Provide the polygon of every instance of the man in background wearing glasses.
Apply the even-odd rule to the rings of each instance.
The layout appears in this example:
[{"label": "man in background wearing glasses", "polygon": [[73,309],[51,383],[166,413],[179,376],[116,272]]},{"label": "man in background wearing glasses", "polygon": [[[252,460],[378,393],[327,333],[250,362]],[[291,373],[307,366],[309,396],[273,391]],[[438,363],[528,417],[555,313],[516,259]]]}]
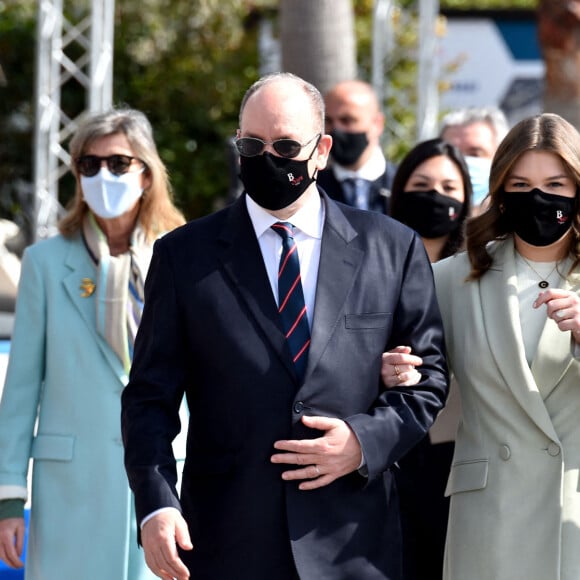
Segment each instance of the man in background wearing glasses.
[{"label": "man in background wearing glasses", "polygon": [[[419,238],[409,229],[385,216],[338,204],[316,187],[316,175],[326,164],[333,138],[324,133],[324,104],[318,89],[292,74],[280,73],[264,77],[249,88],[242,102],[236,145],[240,154],[240,171],[245,191],[231,206],[170,233],[156,244],[146,290],[145,309],[137,341],[130,381],[124,392],[122,421],[126,468],[135,497],[141,540],[149,566],[161,578],[208,580],[400,579],[400,544],[397,503],[391,470],[396,461],[424,436],[445,399],[447,384],[442,331],[429,262]],[[380,386],[381,353],[403,343],[424,359],[422,382],[412,388],[384,389]],[[176,489],[171,440],[179,430],[178,407],[184,393],[190,410],[187,455],[180,495]]]}]

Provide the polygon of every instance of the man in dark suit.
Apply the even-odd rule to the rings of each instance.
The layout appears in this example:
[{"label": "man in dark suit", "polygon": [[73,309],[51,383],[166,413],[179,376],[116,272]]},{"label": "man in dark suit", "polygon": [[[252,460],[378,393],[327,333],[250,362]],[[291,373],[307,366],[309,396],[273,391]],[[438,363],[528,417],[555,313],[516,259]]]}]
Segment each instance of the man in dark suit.
[{"label": "man in dark suit", "polygon": [[[245,193],[230,206],[169,233],[157,242],[147,282],[145,304],[129,383],[123,393],[122,425],[126,467],[135,498],[142,543],[149,566],[161,578],[208,580],[345,580],[400,579],[400,537],[397,503],[391,468],[427,431],[445,398],[448,383],[441,325],[429,261],[416,233],[383,215],[335,203],[317,188],[314,177],[325,165],[333,139],[323,133],[324,102],[318,90],[293,74],[281,73],[265,77],[250,87],[241,104],[237,144]],[[382,389],[380,379],[382,351],[407,343],[424,360],[422,380],[412,388]],[[179,499],[171,441],[179,431],[178,409],[184,393],[190,410],[187,453]]]},{"label": "man in dark suit", "polygon": [[326,110],[325,118],[326,130],[334,139],[330,155],[331,165],[319,173],[317,182],[331,198],[355,207],[388,214],[391,184],[397,168],[385,159],[380,143],[380,138],[383,133],[385,121],[377,95],[370,84],[357,80],[341,81],[328,91],[324,97]]}]

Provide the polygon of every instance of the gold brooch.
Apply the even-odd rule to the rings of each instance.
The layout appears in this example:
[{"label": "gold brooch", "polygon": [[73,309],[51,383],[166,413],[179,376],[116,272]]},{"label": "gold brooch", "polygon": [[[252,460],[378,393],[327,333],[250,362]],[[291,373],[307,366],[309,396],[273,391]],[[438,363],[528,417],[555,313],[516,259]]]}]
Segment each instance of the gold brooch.
[{"label": "gold brooch", "polygon": [[89,278],[82,278],[80,287],[81,291],[81,297],[86,298],[84,297],[89,297],[93,294],[96,287],[95,283]]}]

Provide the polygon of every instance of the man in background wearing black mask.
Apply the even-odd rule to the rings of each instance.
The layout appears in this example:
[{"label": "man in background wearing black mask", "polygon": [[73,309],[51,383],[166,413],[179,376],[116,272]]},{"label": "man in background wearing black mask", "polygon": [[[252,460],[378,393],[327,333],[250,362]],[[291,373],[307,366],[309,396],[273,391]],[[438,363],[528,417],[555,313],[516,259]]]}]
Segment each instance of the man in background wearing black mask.
[{"label": "man in background wearing black mask", "polygon": [[358,208],[388,213],[390,189],[396,167],[386,161],[380,145],[380,138],[384,129],[384,118],[377,96],[371,85],[358,79],[339,82],[325,95],[326,117],[326,130],[333,138],[330,167],[320,172],[318,182],[331,198]]}]

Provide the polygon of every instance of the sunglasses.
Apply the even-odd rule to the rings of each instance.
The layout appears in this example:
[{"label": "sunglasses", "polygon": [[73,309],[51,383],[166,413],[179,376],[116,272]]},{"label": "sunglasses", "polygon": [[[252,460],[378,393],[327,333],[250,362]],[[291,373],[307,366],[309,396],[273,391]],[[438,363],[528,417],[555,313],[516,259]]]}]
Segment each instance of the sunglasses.
[{"label": "sunglasses", "polygon": [[105,157],[93,155],[87,155],[76,158],[76,165],[80,174],[86,177],[91,177],[96,175],[100,170],[103,161],[106,161],[107,168],[114,175],[119,176],[128,172],[133,160],[138,158],[120,154],[116,154]]},{"label": "sunglasses", "polygon": [[320,139],[321,135],[320,133],[313,136],[310,140],[303,144],[293,139],[280,139],[270,142],[266,142],[260,139],[251,137],[246,137],[238,138],[235,143],[239,154],[245,157],[253,157],[262,154],[267,145],[271,145],[276,153],[282,157],[287,158],[293,158],[300,154],[301,149],[307,146],[316,138]]}]

